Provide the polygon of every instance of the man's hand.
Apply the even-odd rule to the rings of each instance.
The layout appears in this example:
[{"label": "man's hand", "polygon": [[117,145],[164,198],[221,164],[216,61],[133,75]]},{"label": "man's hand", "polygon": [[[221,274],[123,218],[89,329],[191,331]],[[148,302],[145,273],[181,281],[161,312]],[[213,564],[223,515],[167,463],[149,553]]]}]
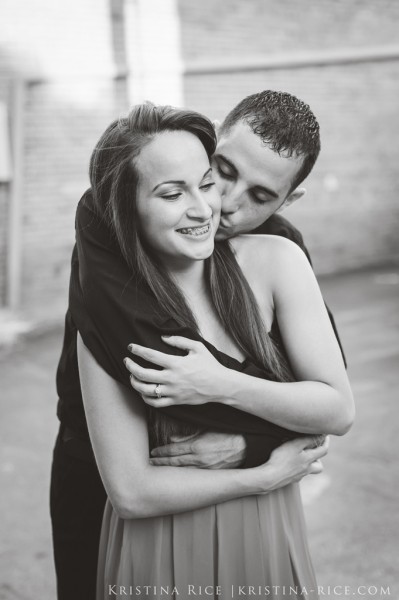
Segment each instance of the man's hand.
[{"label": "man's hand", "polygon": [[199,468],[216,469],[226,469],[237,468],[241,466],[245,458],[246,448],[246,443],[244,437],[239,434],[231,434],[211,432],[206,432],[187,437],[181,438],[175,437],[173,443],[153,449],[151,453],[151,464],[165,466],[194,466]]}]

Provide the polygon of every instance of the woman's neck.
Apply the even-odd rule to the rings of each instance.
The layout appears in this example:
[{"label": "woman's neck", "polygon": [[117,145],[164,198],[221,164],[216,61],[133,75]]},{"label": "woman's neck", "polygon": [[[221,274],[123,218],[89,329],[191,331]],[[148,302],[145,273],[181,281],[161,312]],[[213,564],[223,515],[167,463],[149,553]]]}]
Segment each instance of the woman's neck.
[{"label": "woman's neck", "polygon": [[171,267],[167,267],[169,274],[173,279],[184,295],[189,303],[196,298],[206,290],[205,273],[205,264],[203,260],[198,261],[193,261],[185,265],[174,265]]}]

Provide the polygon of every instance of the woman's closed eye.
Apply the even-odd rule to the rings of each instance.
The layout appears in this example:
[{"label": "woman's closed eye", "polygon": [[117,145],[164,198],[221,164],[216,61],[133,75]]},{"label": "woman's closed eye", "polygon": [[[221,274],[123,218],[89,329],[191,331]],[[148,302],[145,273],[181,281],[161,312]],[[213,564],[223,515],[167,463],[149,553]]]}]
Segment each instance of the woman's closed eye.
[{"label": "woman's closed eye", "polygon": [[178,192],[170,194],[165,194],[161,196],[162,198],[166,200],[173,201],[177,200],[182,194],[182,192]]},{"label": "woman's closed eye", "polygon": [[[180,191],[179,192],[164,194],[161,197],[165,199],[165,200],[172,201],[178,200],[181,195],[184,193]],[[199,186],[201,190],[206,192],[210,190],[215,184],[215,182],[211,181],[210,181]]]},{"label": "woman's closed eye", "polygon": [[200,186],[200,189],[206,192],[207,191],[209,191],[215,184],[216,183],[212,181],[207,183],[206,183]]}]

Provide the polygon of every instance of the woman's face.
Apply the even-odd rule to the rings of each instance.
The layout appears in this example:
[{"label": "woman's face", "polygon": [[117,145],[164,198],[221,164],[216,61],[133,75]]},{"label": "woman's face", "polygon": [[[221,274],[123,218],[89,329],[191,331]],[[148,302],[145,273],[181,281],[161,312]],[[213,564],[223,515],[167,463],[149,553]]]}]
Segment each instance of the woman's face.
[{"label": "woman's face", "polygon": [[214,246],[214,238],[219,222],[221,201],[213,179],[208,157],[200,140],[192,134],[184,131],[172,131],[159,134],[142,150],[136,162],[139,179],[136,201],[141,236],[152,248],[166,266],[183,266],[189,261],[203,260],[212,254]]}]

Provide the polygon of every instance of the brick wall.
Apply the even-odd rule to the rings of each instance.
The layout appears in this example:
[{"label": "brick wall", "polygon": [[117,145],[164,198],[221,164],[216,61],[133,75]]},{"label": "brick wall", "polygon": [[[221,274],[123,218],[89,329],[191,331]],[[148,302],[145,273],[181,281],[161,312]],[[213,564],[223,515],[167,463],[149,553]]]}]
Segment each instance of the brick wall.
[{"label": "brick wall", "polygon": [[296,0],[223,0],[218,2],[214,0],[179,0],[179,5],[182,27],[182,42],[185,61],[196,59],[202,60],[228,56],[256,55],[261,54],[265,55],[302,50],[313,50],[317,52],[324,49],[340,47],[361,47],[381,44],[398,43],[399,3],[395,0],[313,0],[307,0],[303,2]]},{"label": "brick wall", "polygon": [[[398,228],[399,222],[399,176],[397,168],[399,157],[399,122],[397,104],[399,93],[399,60],[266,70],[249,72],[199,75],[193,74],[185,76],[185,104],[219,120],[244,96],[266,88],[288,91],[308,102],[321,122],[322,152],[316,167],[306,183],[308,193],[297,205],[287,210],[286,214],[303,232],[319,274],[399,260]],[[333,0],[311,1],[306,3],[307,12],[298,9],[298,3],[252,0],[242,3],[231,0],[215,4],[209,1],[198,3],[188,0],[180,1],[184,55],[187,64],[212,58],[212,65],[227,57],[231,60],[254,56],[267,56],[296,51],[389,44],[395,42],[399,12],[399,4],[386,0],[381,3]]]},{"label": "brick wall", "polygon": [[[45,83],[28,86],[25,122],[25,151],[22,238],[23,242],[22,273],[23,284],[21,301],[25,311],[32,308],[40,317],[50,306],[53,313],[60,313],[67,303],[67,289],[70,267],[70,256],[74,238],[74,216],[77,203],[82,193],[88,186],[88,165],[91,152],[97,140],[107,125],[115,116],[113,81],[104,80],[96,85],[96,95],[101,101],[81,107],[68,98],[69,83]],[[95,82],[91,81],[88,89],[87,83],[74,83],[74,93],[82,100],[87,94],[92,95]]]},{"label": "brick wall", "polygon": [[[124,11],[128,5],[127,0],[71,0],[67,3],[55,3],[51,0],[3,0],[0,7],[0,97],[14,107],[9,88],[15,75],[27,79],[24,113],[23,191],[21,232],[22,268],[21,308],[37,316],[60,316],[66,306],[70,253],[74,238],[73,225],[76,203],[88,183],[87,170],[91,149],[108,122],[125,109],[128,85],[121,79],[114,81],[115,67],[121,69],[135,58],[130,49],[138,42],[126,37],[127,53],[122,39]],[[397,232],[399,217],[396,198],[398,187],[398,123],[396,99],[399,95],[399,65],[396,60],[368,63],[268,70],[220,75],[185,75],[185,104],[220,119],[243,96],[265,88],[286,89],[309,102],[318,116],[322,127],[323,150],[316,169],[307,183],[309,194],[287,213],[304,233],[319,272],[327,272],[398,259]],[[296,52],[395,44],[399,4],[392,0],[310,0],[301,4],[293,0],[225,0],[218,2],[211,0],[177,0],[180,9],[182,50],[185,65],[198,61],[254,57],[267,57]],[[9,184],[0,186],[0,307],[4,305],[6,294],[7,223],[10,199]]]},{"label": "brick wall", "polygon": [[4,306],[6,301],[6,275],[7,263],[6,265],[7,257],[7,241],[8,237],[7,233],[8,213],[9,185],[5,183],[0,183],[0,257],[0,307]]},{"label": "brick wall", "polygon": [[[0,9],[2,51],[0,53],[0,98],[7,98],[13,113],[13,102],[8,91],[15,76],[25,79],[25,101],[23,109],[23,158],[19,169],[23,176],[21,232],[21,296],[19,309],[35,319],[60,317],[66,308],[71,251],[74,239],[74,216],[77,203],[84,190],[88,187],[88,161],[95,143],[109,122],[126,108],[126,86],[121,79],[115,81],[116,66],[123,66],[123,41],[119,38],[122,6],[120,0],[71,0],[67,3],[55,3],[51,0],[38,0],[28,3],[18,0],[3,0]],[[4,305],[7,284],[5,266],[7,250],[6,239],[3,235],[10,201],[9,189],[0,189],[1,240],[0,251],[0,301]]]}]

